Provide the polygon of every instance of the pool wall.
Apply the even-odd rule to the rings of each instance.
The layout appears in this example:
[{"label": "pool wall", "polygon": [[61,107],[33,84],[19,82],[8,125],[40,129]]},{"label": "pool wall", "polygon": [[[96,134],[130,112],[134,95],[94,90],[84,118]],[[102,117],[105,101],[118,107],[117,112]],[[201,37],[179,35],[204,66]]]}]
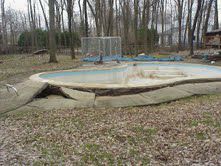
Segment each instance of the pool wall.
[{"label": "pool wall", "polygon": [[[98,68],[94,67],[90,68],[78,69],[62,71],[50,72],[40,73],[32,76],[29,78],[36,81],[47,82],[53,85],[72,87],[93,88],[103,89],[104,88],[122,88],[135,87],[156,86],[160,86],[160,85],[189,80],[221,80],[221,67],[194,64],[178,63],[159,63],[155,62],[153,63],[132,63],[122,64],[118,66]],[[150,78],[153,74],[155,77],[159,76],[161,80]],[[140,80],[137,81],[132,79],[132,82],[128,81],[137,76]]]}]

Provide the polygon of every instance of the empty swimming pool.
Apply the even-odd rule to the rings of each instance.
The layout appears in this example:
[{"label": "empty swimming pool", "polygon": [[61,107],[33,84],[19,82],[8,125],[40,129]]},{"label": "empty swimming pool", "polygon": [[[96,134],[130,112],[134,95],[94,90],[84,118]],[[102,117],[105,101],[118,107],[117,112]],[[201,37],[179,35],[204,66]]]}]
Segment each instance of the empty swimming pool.
[{"label": "empty swimming pool", "polygon": [[52,85],[68,87],[72,88],[105,89],[132,88],[158,87],[159,86],[168,85],[178,83],[203,81],[212,81],[221,80],[221,68],[216,66],[201,65],[197,64],[179,63],[170,63],[166,62],[158,63],[160,62],[144,63],[128,63],[105,67],[106,66],[100,67],[87,67],[79,69],[68,70],[58,71],[39,73],[31,76],[29,79],[42,82],[47,82]]}]

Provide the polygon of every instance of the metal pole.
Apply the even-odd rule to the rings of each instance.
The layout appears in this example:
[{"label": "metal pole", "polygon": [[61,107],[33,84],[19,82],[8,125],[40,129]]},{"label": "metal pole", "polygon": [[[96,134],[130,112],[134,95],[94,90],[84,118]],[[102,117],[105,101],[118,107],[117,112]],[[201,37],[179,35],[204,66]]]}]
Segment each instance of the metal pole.
[{"label": "metal pole", "polygon": [[111,52],[112,48],[112,42],[111,44],[112,41],[110,37],[110,56],[112,56],[112,50]]},{"label": "metal pole", "polygon": [[119,37],[119,43],[120,41],[119,45],[120,49],[120,53],[121,57],[123,57],[122,53],[121,42],[121,37]]},{"label": "metal pole", "polygon": [[99,57],[100,55],[100,50],[101,52],[100,47],[100,38],[98,38],[99,48],[98,47],[99,53]]},{"label": "metal pole", "polygon": [[82,56],[84,56],[83,49],[84,51],[83,46],[83,38],[81,38],[81,52]]}]

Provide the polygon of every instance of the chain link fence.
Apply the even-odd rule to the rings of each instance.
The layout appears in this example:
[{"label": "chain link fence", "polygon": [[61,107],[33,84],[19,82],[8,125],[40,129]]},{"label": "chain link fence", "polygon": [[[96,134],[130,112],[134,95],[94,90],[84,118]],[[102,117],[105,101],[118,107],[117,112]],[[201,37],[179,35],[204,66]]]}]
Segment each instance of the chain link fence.
[{"label": "chain link fence", "polygon": [[97,56],[97,55],[101,56],[105,56],[122,55],[121,42],[121,38],[119,37],[83,37],[81,40],[81,47],[83,56]]}]

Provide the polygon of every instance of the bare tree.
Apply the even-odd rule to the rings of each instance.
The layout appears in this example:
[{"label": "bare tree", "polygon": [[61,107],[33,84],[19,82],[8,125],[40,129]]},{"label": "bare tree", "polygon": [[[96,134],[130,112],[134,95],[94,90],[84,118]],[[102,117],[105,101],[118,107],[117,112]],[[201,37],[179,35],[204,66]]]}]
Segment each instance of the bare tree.
[{"label": "bare tree", "polygon": [[165,0],[160,0],[160,7],[161,21],[161,45],[164,46],[164,22],[165,8]]},{"label": "bare tree", "polygon": [[126,51],[127,53],[128,51],[128,45],[129,39],[130,35],[129,37],[130,24],[131,24],[130,20],[130,16],[131,12],[130,9],[130,4],[129,0],[123,0],[122,2],[121,0],[120,7],[121,5],[122,14],[123,30],[123,34],[124,48]]},{"label": "bare tree", "polygon": [[[135,42],[135,46],[136,48],[137,47],[138,35],[138,21],[139,7],[139,0],[134,0],[134,34],[135,40],[134,44]],[[137,48],[134,49],[136,49],[135,52],[136,50],[136,56],[138,54],[137,50]]]},{"label": "bare tree", "polygon": [[208,29],[208,24],[210,16],[212,3],[213,3],[213,0],[209,0],[208,5],[206,16],[205,21],[203,28],[203,36],[205,36]]},{"label": "bare tree", "polygon": [[218,13],[218,1],[216,0],[214,0],[215,5],[214,6],[215,11],[214,14],[214,29],[218,29],[219,28],[219,24]]},{"label": "bare tree", "polygon": [[89,35],[89,29],[88,20],[87,7],[87,0],[83,0],[84,15],[84,25],[85,29],[84,27],[85,31],[85,36],[88,37]]},{"label": "bare tree", "polygon": [[183,42],[185,46],[186,44],[186,39],[188,39],[188,45],[190,42],[191,31],[192,17],[192,12],[193,0],[188,0],[187,5],[187,12],[186,23],[185,27],[184,36]]},{"label": "bare tree", "polygon": [[195,14],[193,23],[191,29],[190,44],[190,55],[193,55],[194,54],[193,47],[194,34],[196,27],[197,22],[199,15],[201,7],[202,0],[201,2],[201,0],[197,0],[197,4],[196,13]]},{"label": "bare tree", "polygon": [[35,10],[35,6],[32,2],[32,0],[27,0],[28,4],[28,9],[29,21],[31,30],[32,34],[31,32],[31,37],[32,51],[36,50],[35,49],[36,39],[35,32],[36,26],[35,13],[34,8]]},{"label": "bare tree", "polygon": [[196,39],[197,44],[196,42],[196,44],[197,50],[200,46],[200,37],[201,37],[200,33],[202,20],[202,17],[205,9],[204,8],[204,0],[202,0],[202,2],[200,12],[197,23]]},{"label": "bare tree", "polygon": [[49,29],[49,27],[47,18],[44,7],[42,3],[42,0],[39,0],[39,1],[43,15],[45,22],[45,24],[48,31]]},{"label": "bare tree", "polygon": [[55,4],[55,0],[49,0],[49,22],[50,26],[49,37],[50,53],[50,58],[49,63],[56,63],[58,62],[56,56],[56,48],[55,33],[55,8],[54,10]]},{"label": "bare tree", "polygon": [[7,36],[6,22],[5,11],[5,0],[1,0],[1,7],[2,21],[2,30],[3,34],[2,32],[2,38],[3,48],[2,49],[4,53],[6,51],[7,43],[8,43]]},{"label": "bare tree", "polygon": [[106,31],[107,36],[112,36],[113,34],[113,20],[114,22],[113,18],[114,10],[113,12],[114,9],[113,8],[114,0],[108,0],[109,13],[108,16],[108,21],[107,25],[108,23],[107,29],[107,33]]},{"label": "bare tree", "polygon": [[119,19],[118,21],[119,17],[119,13],[118,15],[119,12],[119,9],[118,4],[119,6],[118,1],[119,0],[115,0],[115,25],[116,35],[120,34],[119,33]]},{"label": "bare tree", "polygon": [[[57,46],[70,46],[72,59],[75,58],[75,45],[76,47],[74,32],[78,33],[81,36],[95,35],[99,36],[108,35],[106,36],[120,35],[122,38],[123,47],[126,53],[130,47],[131,52],[133,48],[136,55],[140,50],[147,52],[149,48],[153,48],[153,41],[155,37],[153,33],[149,33],[149,28],[154,29],[161,33],[160,43],[164,45],[168,40],[169,44],[174,44],[173,35],[174,29],[178,28],[178,39],[177,46],[178,50],[184,47],[187,39],[192,54],[193,50],[193,39],[196,38],[197,46],[199,48],[199,44],[202,40],[207,30],[211,28],[211,21],[214,21],[213,28],[218,28],[218,13],[217,0],[132,0],[77,0],[78,4],[79,10],[74,11],[74,4],[76,0],[53,0],[54,19],[55,23],[54,27],[58,35],[56,40]],[[6,16],[4,4],[5,4],[5,0],[0,0],[1,6],[1,24],[2,48],[6,47],[7,44],[16,44],[16,39],[19,33],[17,26],[21,25],[20,29],[29,31],[31,35],[31,46],[32,50],[37,47],[39,43],[36,30],[39,28],[44,29],[41,20],[41,16],[42,14],[45,24],[45,28],[49,31],[51,31],[51,24],[48,18],[48,14],[45,12],[49,1],[43,0],[27,0],[28,8],[28,15],[23,14],[22,19],[18,18],[15,12],[8,12],[9,16]],[[46,48],[49,43],[48,41],[49,37],[46,38]],[[69,37],[66,33],[62,34],[62,33],[67,31],[69,32]],[[67,11],[67,21],[65,18]],[[20,19],[23,23],[19,24]],[[212,15],[214,19],[210,17]],[[39,7],[41,11],[39,12]]]},{"label": "bare tree", "polygon": [[87,0],[88,4],[89,7],[94,18],[95,22],[97,36],[101,36],[102,34],[103,22],[103,18],[104,16],[102,14],[102,9],[101,2],[100,0],[96,0],[92,2],[91,2],[88,0]]},{"label": "bare tree", "polygon": [[[150,7],[149,0],[143,0],[143,7],[141,21],[141,27],[144,32],[144,37],[143,35],[144,41],[143,39],[144,48],[146,55],[148,52],[148,45],[149,43],[149,45],[153,43],[151,42],[148,43],[147,38],[148,37],[147,35],[148,27],[150,16]],[[149,37],[152,38],[152,34],[151,33]],[[152,49],[152,46],[151,47]]]},{"label": "bare tree", "polygon": [[73,19],[73,0],[67,0],[67,6],[68,22],[68,27],[70,38],[70,42],[71,54],[71,58],[74,59],[75,59],[75,52],[74,48],[73,35],[72,27],[73,21],[72,23]]},{"label": "bare tree", "polygon": [[184,0],[175,0],[177,6],[178,14],[178,34],[179,32],[178,37],[178,50],[181,50],[182,46],[182,37],[181,39],[182,35],[182,18],[183,12]]}]

